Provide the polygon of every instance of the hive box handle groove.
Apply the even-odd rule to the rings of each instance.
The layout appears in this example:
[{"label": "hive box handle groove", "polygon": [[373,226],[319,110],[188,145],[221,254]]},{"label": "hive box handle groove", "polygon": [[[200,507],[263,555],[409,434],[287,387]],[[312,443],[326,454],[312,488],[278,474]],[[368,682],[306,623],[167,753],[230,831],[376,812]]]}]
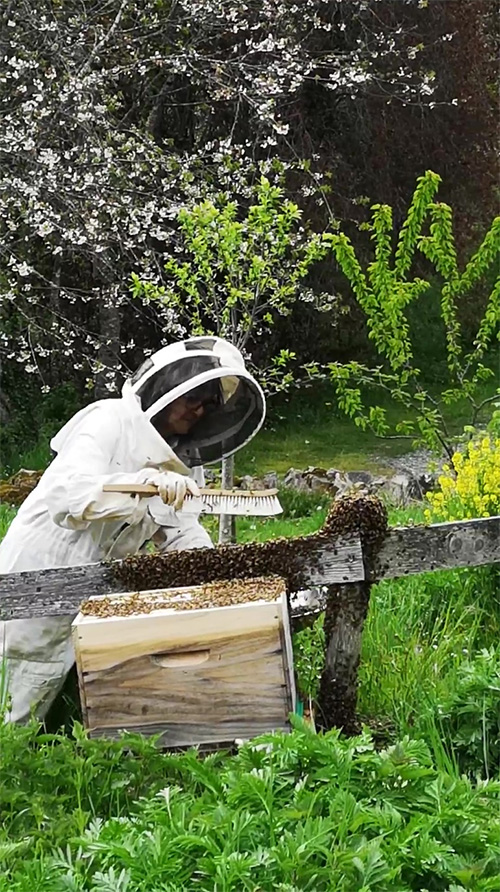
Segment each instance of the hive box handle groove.
[{"label": "hive box handle groove", "polygon": [[197,666],[208,661],[210,654],[210,650],[203,650],[183,652],[167,652],[151,655],[151,660],[154,664],[163,668],[186,668],[190,666]]}]

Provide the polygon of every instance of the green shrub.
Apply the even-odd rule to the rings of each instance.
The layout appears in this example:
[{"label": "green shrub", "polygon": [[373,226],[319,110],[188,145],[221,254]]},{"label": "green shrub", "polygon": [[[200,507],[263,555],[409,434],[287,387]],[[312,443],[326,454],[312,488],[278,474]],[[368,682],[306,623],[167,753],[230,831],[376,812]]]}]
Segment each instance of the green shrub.
[{"label": "green shrub", "polygon": [[281,487],[279,491],[279,499],[283,510],[282,519],[294,519],[314,516],[328,507],[332,501],[332,497],[324,493],[304,492],[293,488]]},{"label": "green shrub", "polygon": [[1,476],[5,477],[16,472],[22,467],[35,470],[42,470],[49,464],[51,457],[49,441],[68,419],[81,408],[81,401],[74,387],[70,384],[61,384],[47,394],[31,393],[23,395],[26,401],[16,409],[15,416],[0,429]]},{"label": "green shrub", "polygon": [[491,647],[463,662],[444,688],[438,701],[435,713],[436,725],[440,727],[444,738],[451,748],[461,770],[470,774],[482,777],[500,776],[500,649]]}]

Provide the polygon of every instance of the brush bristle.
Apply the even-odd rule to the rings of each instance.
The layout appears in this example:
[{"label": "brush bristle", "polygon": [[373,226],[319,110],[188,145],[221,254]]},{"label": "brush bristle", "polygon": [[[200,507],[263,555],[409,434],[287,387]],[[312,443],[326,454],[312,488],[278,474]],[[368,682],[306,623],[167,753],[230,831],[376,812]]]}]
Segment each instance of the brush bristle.
[{"label": "brush bristle", "polygon": [[202,503],[208,511],[205,513],[247,516],[272,516],[281,513],[282,509],[278,499],[275,497],[264,496],[264,497],[246,495],[242,498],[236,494],[230,496],[214,494],[204,494],[201,498]]}]

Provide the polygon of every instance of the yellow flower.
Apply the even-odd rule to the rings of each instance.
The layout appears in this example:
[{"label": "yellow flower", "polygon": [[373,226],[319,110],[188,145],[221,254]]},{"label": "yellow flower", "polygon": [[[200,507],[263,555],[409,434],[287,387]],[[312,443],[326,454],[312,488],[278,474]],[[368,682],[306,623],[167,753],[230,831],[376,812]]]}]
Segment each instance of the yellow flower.
[{"label": "yellow flower", "polygon": [[500,513],[500,438],[493,438],[484,435],[481,439],[469,442],[464,452],[455,452],[452,458],[453,471],[448,464],[443,466],[443,472],[438,479],[438,489],[427,496],[430,507],[426,512],[426,519],[435,521],[490,516]]}]

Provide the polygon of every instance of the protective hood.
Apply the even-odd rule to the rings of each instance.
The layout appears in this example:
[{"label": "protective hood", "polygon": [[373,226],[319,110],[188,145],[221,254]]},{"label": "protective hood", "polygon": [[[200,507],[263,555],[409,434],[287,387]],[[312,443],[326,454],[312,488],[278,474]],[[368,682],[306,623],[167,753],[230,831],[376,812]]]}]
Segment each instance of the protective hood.
[{"label": "protective hood", "polygon": [[246,369],[243,358],[238,349],[225,340],[214,337],[196,337],[164,347],[148,358],[124,385],[124,392],[133,391],[145,416],[154,425],[155,417],[177,399],[198,388],[210,394],[210,408],[191,429],[188,434],[167,436],[166,441],[181,461],[189,467],[214,463],[242,448],[259,430],[265,418],[265,397],[259,385]]}]

